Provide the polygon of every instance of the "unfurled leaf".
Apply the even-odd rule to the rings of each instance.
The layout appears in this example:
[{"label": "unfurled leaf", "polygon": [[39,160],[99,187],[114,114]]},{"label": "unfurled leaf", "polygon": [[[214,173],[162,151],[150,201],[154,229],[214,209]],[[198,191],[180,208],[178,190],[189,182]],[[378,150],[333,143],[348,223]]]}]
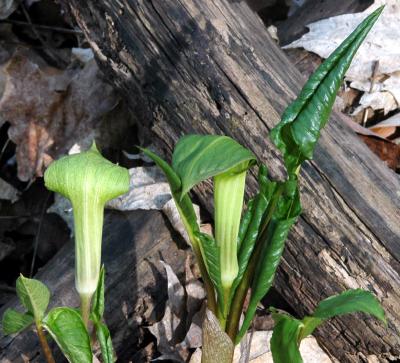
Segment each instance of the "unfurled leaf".
[{"label": "unfurled leaf", "polygon": [[250,301],[245,316],[243,323],[235,340],[237,344],[245,334],[251,323],[259,303],[269,290],[272,285],[285,245],[285,243],[288,233],[300,214],[301,210],[299,194],[297,187],[297,180],[292,180],[286,182],[280,186],[284,191],[277,204],[276,209],[266,230],[264,240],[261,239],[262,247],[254,275],[251,287],[252,289]]},{"label": "unfurled leaf", "polygon": [[303,324],[300,339],[302,339],[313,333],[315,329],[326,320],[341,315],[351,313],[361,312],[375,316],[377,318],[383,322],[386,323],[385,313],[378,300],[371,292],[360,289],[351,289],[353,290],[348,290],[338,295],[332,296],[320,302],[317,307],[312,316],[305,317],[302,322]]},{"label": "unfurled leaf", "polygon": [[108,328],[105,324],[101,322],[96,322],[95,325],[96,335],[100,344],[101,351],[103,360],[103,363],[114,363],[115,360],[113,347],[110,333]]},{"label": "unfurled leaf", "polygon": [[189,135],[180,139],[176,146],[173,154],[172,167],[174,171],[178,174],[182,182],[181,189],[181,197],[188,193],[191,188],[200,182],[217,175],[226,172],[236,166],[243,164],[243,171],[247,169],[256,159],[253,153],[248,150],[232,139],[226,136],[210,135]]},{"label": "unfurled leaf", "polygon": [[67,359],[71,363],[92,363],[92,357],[93,359],[90,343],[90,339],[87,330],[79,313],[74,309],[63,307],[51,309],[48,315],[44,318],[43,323],[44,328],[49,332],[52,337],[56,342]]},{"label": "unfurled leaf", "polygon": [[2,319],[2,327],[4,335],[14,334],[22,331],[34,323],[34,316],[29,313],[21,313],[9,308],[5,312]]},{"label": "unfurled leaf", "polygon": [[16,283],[17,294],[23,306],[27,309],[30,314],[34,316],[35,321],[39,323],[42,319],[48,306],[50,298],[50,292],[48,288],[41,282],[37,280],[33,279],[26,278],[23,276],[21,274]]},{"label": "unfurled leaf", "polygon": [[279,124],[270,133],[272,141],[282,152],[289,175],[294,174],[302,162],[312,158],[314,148],[319,138],[321,130],[327,122],[332,109],[335,98],[344,76],[355,54],[382,11],[382,6],[366,18],[334,52],[324,62],[309,79],[298,97],[285,111]]},{"label": "unfurled leaf", "polygon": [[317,307],[313,315],[315,317],[323,319],[327,319],[344,314],[358,312],[363,312],[374,316],[384,322],[386,321],[384,311],[376,297],[371,292],[360,289],[351,289],[353,290],[348,290],[338,295],[332,296],[320,302]]},{"label": "unfurled leaf", "polygon": [[91,319],[95,322],[101,321],[102,318],[104,313],[104,298],[105,284],[104,286],[105,280],[105,269],[103,265],[100,271],[100,272],[100,274],[98,284],[93,298],[91,312]]},{"label": "unfurled leaf", "polygon": [[272,313],[275,323],[275,325],[270,343],[274,363],[302,363],[303,361],[299,350],[298,339],[302,323],[302,322],[288,315],[279,313],[277,311]]},{"label": "unfurled leaf", "polygon": [[302,361],[299,349],[302,340],[312,333],[316,328],[329,318],[349,313],[362,312],[372,315],[386,323],[384,312],[380,304],[374,295],[368,291],[357,289],[353,289],[331,297],[320,302],[312,316],[307,316],[300,321],[286,313],[270,308],[275,324],[273,335],[271,341],[271,347],[274,363],[301,363]]},{"label": "unfurled leaf", "polygon": [[158,167],[163,171],[167,179],[170,186],[171,192],[181,217],[190,238],[193,244],[194,233],[199,230],[196,214],[192,203],[189,196],[187,195],[180,199],[181,185],[181,180],[180,178],[170,165],[157,155],[148,149],[140,148],[143,153],[155,162]]}]

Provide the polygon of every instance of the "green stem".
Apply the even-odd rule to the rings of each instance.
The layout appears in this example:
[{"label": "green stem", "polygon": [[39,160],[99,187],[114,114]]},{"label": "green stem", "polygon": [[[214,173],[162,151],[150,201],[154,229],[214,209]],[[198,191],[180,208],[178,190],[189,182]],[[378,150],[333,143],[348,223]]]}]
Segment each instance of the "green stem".
[{"label": "green stem", "polygon": [[80,307],[82,318],[83,321],[86,328],[87,330],[89,325],[89,320],[91,303],[91,299],[92,295],[86,294],[80,294],[81,307]]},{"label": "green stem", "polygon": [[277,206],[280,197],[283,191],[283,184],[279,184],[274,193],[266,212],[266,216],[262,225],[261,231],[245,272],[240,283],[235,292],[229,314],[227,321],[226,331],[230,338],[234,341],[237,333],[245,299],[254,275],[255,270],[259,260],[265,239],[268,225]]},{"label": "green stem", "polygon": [[40,344],[44,354],[47,363],[55,363],[55,361],[47,341],[47,339],[42,327],[41,324],[37,323],[36,324],[37,332]]}]

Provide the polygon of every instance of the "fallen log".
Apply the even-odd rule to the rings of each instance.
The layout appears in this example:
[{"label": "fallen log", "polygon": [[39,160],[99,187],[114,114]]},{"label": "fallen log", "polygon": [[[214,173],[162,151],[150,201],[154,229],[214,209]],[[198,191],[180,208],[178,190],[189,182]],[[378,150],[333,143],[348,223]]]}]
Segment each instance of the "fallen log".
[{"label": "fallen log", "polygon": [[[283,110],[299,91],[304,79],[268,35],[262,22],[243,2],[222,0],[126,0],[122,1],[100,0],[63,0],[64,7],[69,10],[86,35],[104,72],[114,84],[120,88],[139,124],[147,131],[152,143],[168,156],[181,135],[192,133],[227,134],[253,150],[258,157],[268,165],[274,178],[284,178],[284,171],[279,154],[268,139],[268,132],[278,121]],[[317,338],[325,349],[342,363],[366,361],[373,356],[381,362],[387,362],[394,357],[400,357],[400,264],[400,218],[399,177],[391,171],[342,123],[340,114],[335,113],[323,133],[313,161],[306,164],[301,173],[301,188],[304,213],[289,238],[275,286],[299,315],[310,313],[320,300],[348,288],[362,287],[373,291],[383,304],[389,321],[388,328],[363,315],[349,316],[334,320],[317,331]],[[196,196],[206,209],[211,210],[210,185],[205,184],[195,190]],[[248,194],[254,193],[256,182],[253,174],[249,179]]]},{"label": "fallen log", "polygon": [[339,15],[360,12],[364,10],[373,3],[373,0],[338,0],[334,1],[318,0],[308,0],[306,3],[287,19],[278,23],[277,25],[278,35],[281,45],[286,45],[299,38],[307,32],[307,25],[322,19],[324,19]]},{"label": "fallen log", "polygon": [[[167,284],[163,266],[159,263],[160,259],[171,265],[178,274],[183,272],[185,261],[185,252],[177,247],[161,213],[156,211],[138,211],[123,213],[114,211],[106,213],[103,244],[103,260],[106,270],[106,304],[105,319],[112,335],[114,347],[120,362],[129,362],[135,356],[143,338],[143,325],[157,321],[163,316],[167,295]],[[74,287],[74,243],[69,243],[35,276],[47,285],[52,293],[50,308],[54,306],[79,306],[79,299]],[[12,336],[4,336],[0,334],[0,362],[6,363],[45,362],[36,334],[31,330]],[[22,309],[16,298],[0,310],[1,317],[7,307]],[[55,344],[51,342],[52,349],[55,353],[56,363],[65,361]]]}]

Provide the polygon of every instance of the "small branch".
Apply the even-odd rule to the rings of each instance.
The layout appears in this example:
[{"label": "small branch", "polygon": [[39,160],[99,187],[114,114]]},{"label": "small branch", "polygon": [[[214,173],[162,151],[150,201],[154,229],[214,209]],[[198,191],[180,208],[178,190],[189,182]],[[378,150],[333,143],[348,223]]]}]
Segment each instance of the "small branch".
[{"label": "small branch", "polygon": [[83,35],[83,31],[76,29],[71,29],[59,27],[45,25],[35,24],[23,21],[13,20],[8,19],[0,21],[0,23],[6,23],[13,24],[21,26],[29,27],[33,27],[40,30],[45,30],[57,32],[62,33],[79,35]]},{"label": "small branch", "polygon": [[47,339],[43,330],[42,326],[38,324],[36,324],[38,337],[39,337],[39,341],[43,351],[44,355],[46,359],[47,363],[55,363],[55,361],[52,353],[48,344]]}]

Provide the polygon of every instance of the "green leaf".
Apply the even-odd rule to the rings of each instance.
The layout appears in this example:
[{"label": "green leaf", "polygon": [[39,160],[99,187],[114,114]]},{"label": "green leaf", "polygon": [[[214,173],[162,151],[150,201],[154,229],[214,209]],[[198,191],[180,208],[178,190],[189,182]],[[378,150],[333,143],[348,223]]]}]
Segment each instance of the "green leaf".
[{"label": "green leaf", "polygon": [[73,309],[65,307],[59,307],[51,310],[48,315],[44,318],[43,323],[44,328],[49,332],[52,337],[56,342],[67,359],[71,363],[92,363],[92,353],[90,343],[90,339],[88,333],[80,315]]},{"label": "green leaf", "polygon": [[219,249],[213,237],[205,233],[197,232],[196,235],[199,239],[201,243],[203,254],[203,256],[208,273],[217,293],[218,297],[218,302],[222,312],[224,306],[223,291],[221,279],[220,256]]},{"label": "green leaf", "polygon": [[41,282],[35,279],[30,279],[20,275],[17,280],[16,284],[17,294],[22,304],[34,318],[37,323],[40,323],[44,315],[49,303],[50,297],[50,292],[48,288]]},{"label": "green leaf", "polygon": [[302,322],[288,315],[279,313],[273,310],[273,317],[275,321],[275,325],[270,344],[274,363],[301,363],[303,362],[298,345],[298,338],[302,324]]},{"label": "green leaf", "polygon": [[308,316],[303,319],[303,327],[300,336],[300,340],[313,333],[314,330],[326,320],[337,316],[350,313],[361,312],[373,315],[374,316],[386,324],[386,320],[384,311],[376,297],[371,292],[360,289],[352,289],[328,298],[320,302],[312,316]]},{"label": "green leaf", "polygon": [[319,303],[313,315],[315,317],[322,319],[328,319],[340,315],[349,313],[360,312],[366,313],[374,316],[383,322],[386,323],[385,313],[378,300],[371,292],[360,289],[352,289],[328,298]]},{"label": "green leaf", "polygon": [[113,363],[115,360],[114,352],[110,333],[108,328],[105,324],[101,322],[96,322],[95,325],[96,335],[100,344],[101,351],[103,360],[103,363]]},{"label": "green leaf", "polygon": [[352,313],[361,312],[375,316],[377,318],[386,324],[386,320],[384,311],[376,297],[371,292],[360,289],[352,289],[328,298],[320,302],[312,316],[307,316],[302,320],[303,326],[300,336],[300,340],[312,334],[314,330],[326,320],[340,315]]},{"label": "green leaf", "polygon": [[101,321],[102,318],[104,313],[104,302],[105,280],[105,271],[104,264],[101,269],[98,284],[93,298],[91,312],[91,320],[95,322],[100,321]]},{"label": "green leaf", "polygon": [[200,182],[217,175],[228,171],[236,166],[243,163],[245,171],[256,159],[254,154],[232,139],[226,136],[210,135],[189,135],[180,139],[176,146],[173,154],[172,165],[173,170],[180,176],[182,184],[181,189],[181,199],[194,186]]},{"label": "green leaf", "polygon": [[238,256],[238,260],[239,270],[236,278],[232,286],[231,297],[232,298],[238,285],[242,279],[253,251],[255,243],[259,235],[260,229],[268,206],[276,186],[276,182],[269,181],[267,174],[267,169],[264,165],[260,165],[258,177],[259,188],[259,192],[253,200],[253,206],[251,210],[252,213],[245,232],[243,235],[243,239],[240,245]]},{"label": "green leaf", "polygon": [[297,187],[297,180],[286,181],[282,185],[283,193],[279,200],[278,204],[265,233],[265,239],[261,242],[263,247],[258,260],[252,284],[252,291],[249,305],[247,309],[243,323],[235,340],[237,344],[245,334],[250,325],[260,301],[266,294],[269,290],[273,283],[276,271],[280,261],[285,245],[285,243],[288,233],[300,214],[301,210],[299,194]]},{"label": "green leaf", "polygon": [[24,314],[17,311],[9,308],[4,312],[2,320],[2,327],[4,335],[14,334],[22,331],[27,328],[34,323],[34,317],[29,313]]},{"label": "green leaf", "polygon": [[251,198],[247,203],[247,207],[242,217],[240,224],[238,235],[238,239],[237,244],[238,244],[238,248],[240,251],[240,247],[244,239],[251,221],[255,205],[255,198]]},{"label": "green leaf", "polygon": [[275,145],[282,151],[289,175],[294,174],[302,162],[312,158],[314,148],[320,135],[320,131],[328,121],[338,90],[355,54],[382,11],[382,6],[366,18],[350,35],[325,61],[308,80],[297,99],[286,109],[279,124],[271,131],[270,136]]},{"label": "green leaf", "polygon": [[180,198],[181,188],[181,181],[179,176],[175,172],[170,165],[157,155],[151,151],[144,148],[139,149],[147,156],[154,161],[157,166],[163,171],[167,179],[170,186],[171,192],[181,217],[192,243],[196,244],[198,242],[193,238],[195,238],[194,233],[199,230],[197,219],[190,197],[186,195],[182,198]]}]

